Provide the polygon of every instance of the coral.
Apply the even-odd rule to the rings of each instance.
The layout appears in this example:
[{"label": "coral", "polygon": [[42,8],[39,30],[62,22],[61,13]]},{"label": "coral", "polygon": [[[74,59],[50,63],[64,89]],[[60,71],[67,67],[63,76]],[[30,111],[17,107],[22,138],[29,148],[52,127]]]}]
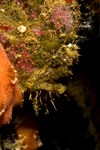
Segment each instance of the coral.
[{"label": "coral", "polygon": [[[36,150],[43,145],[41,140],[40,137],[39,128],[38,119],[33,113],[33,109],[32,109],[28,107],[26,108],[28,109],[22,108],[18,110],[20,111],[15,111],[14,114],[15,115],[17,116],[12,120],[11,124],[6,127],[8,127],[7,132],[6,134],[5,132],[5,138],[2,137],[2,140],[0,136],[0,147],[2,147],[3,150],[4,149],[11,149],[28,150]],[[3,142],[2,146],[1,145],[1,141],[3,141]]]},{"label": "coral", "polygon": [[72,1],[73,0],[64,0],[68,3]]},{"label": "coral", "polygon": [[17,83],[17,73],[15,69],[12,65],[7,57],[7,56],[1,44],[0,45],[0,80],[1,78],[0,82],[0,86],[1,84],[0,89],[0,127],[10,122],[11,120],[13,108],[20,105],[21,103],[22,96],[19,91],[19,89]]},{"label": "coral", "polygon": [[[42,90],[45,90],[49,92],[54,92],[58,94],[63,94],[66,88],[63,84],[55,82],[60,78],[67,77],[72,74],[71,67],[74,63],[74,62],[78,63],[78,55],[79,57],[78,50],[79,48],[76,43],[78,37],[77,33],[80,17],[80,13],[79,6],[76,0],[69,1],[61,0],[41,0],[37,1],[29,0],[24,1],[16,0],[7,0],[2,2],[0,6],[0,23],[1,21],[0,29],[0,33],[1,37],[0,40],[4,46],[7,54],[10,60],[17,70],[18,72],[18,82],[20,90],[23,94],[27,91],[32,92],[38,92]],[[66,43],[67,40],[67,45]]]},{"label": "coral", "polygon": [[63,27],[63,29],[65,25],[65,31],[66,33],[70,31],[72,25],[74,20],[73,18],[72,11],[70,10],[68,5],[63,6],[59,6],[59,5],[55,7],[53,13],[52,11],[51,19],[50,19],[53,24],[54,22],[54,24],[57,29],[59,29]]},{"label": "coral", "polygon": [[43,145],[42,144],[42,143],[39,136],[39,132],[38,125],[37,121],[35,117],[30,115],[30,116],[27,117],[20,125],[16,130],[18,136],[18,140],[20,140],[24,138],[25,136],[25,138],[22,143],[21,146],[23,146],[19,149],[21,150],[25,150],[23,149],[28,150],[36,150]]},{"label": "coral", "polygon": [[26,148],[26,146],[22,146],[22,142],[24,141],[25,137],[23,139],[19,140],[17,140],[16,138],[15,143],[12,143],[9,137],[7,137],[9,138],[3,141],[4,143],[4,150],[5,148],[8,149],[15,149]]},{"label": "coral", "polygon": [[37,68],[35,66],[34,60],[31,59],[29,52],[27,49],[26,43],[24,42],[22,42],[17,45],[11,46],[9,51],[7,51],[8,56],[11,61],[13,61],[14,65],[17,70],[17,71],[21,72],[19,71],[26,72],[27,72],[28,75],[30,73]]}]

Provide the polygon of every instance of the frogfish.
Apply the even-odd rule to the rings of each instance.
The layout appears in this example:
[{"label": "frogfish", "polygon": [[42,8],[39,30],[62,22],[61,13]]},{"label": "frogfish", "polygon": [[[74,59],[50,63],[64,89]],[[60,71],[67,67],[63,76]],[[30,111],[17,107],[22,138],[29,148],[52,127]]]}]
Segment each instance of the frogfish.
[{"label": "frogfish", "polygon": [[16,108],[16,107],[21,105],[22,99],[22,95],[19,90],[19,88],[17,84],[17,78],[18,80],[17,73],[17,72],[14,67],[9,60],[5,52],[1,43],[0,44],[0,127],[5,126],[3,125],[9,124],[12,119],[12,113],[14,108]]}]

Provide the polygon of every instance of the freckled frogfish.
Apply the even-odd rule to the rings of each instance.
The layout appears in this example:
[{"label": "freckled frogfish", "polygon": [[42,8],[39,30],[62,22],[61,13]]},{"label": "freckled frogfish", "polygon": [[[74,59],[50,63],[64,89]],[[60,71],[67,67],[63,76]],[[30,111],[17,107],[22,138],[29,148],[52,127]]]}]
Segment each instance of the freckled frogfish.
[{"label": "freckled frogfish", "polygon": [[1,42],[0,44],[0,127],[5,125],[9,123],[10,123],[11,119],[12,119],[12,115],[13,109],[14,108],[20,105],[21,105],[22,100],[22,96],[19,90],[17,83],[17,72],[9,60],[3,48]]}]

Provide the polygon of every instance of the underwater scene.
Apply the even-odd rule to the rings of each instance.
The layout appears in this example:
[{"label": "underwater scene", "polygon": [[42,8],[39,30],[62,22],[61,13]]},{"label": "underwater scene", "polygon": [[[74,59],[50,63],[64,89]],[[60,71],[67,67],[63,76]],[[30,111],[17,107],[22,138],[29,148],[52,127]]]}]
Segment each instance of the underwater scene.
[{"label": "underwater scene", "polygon": [[100,60],[100,0],[0,0],[0,150],[76,150],[100,150],[100,92],[99,90],[100,76],[99,68]]}]

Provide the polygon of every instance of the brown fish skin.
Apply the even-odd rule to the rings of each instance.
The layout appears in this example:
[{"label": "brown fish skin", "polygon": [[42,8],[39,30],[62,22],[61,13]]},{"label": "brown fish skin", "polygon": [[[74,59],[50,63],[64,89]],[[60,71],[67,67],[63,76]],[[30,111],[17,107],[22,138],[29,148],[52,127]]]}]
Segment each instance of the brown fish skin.
[{"label": "brown fish skin", "polygon": [[13,109],[14,108],[20,105],[22,100],[22,96],[19,90],[17,83],[17,72],[14,67],[13,67],[6,54],[2,46],[2,44],[0,44],[0,127],[1,127],[9,123],[10,123],[12,117],[12,113]]}]

